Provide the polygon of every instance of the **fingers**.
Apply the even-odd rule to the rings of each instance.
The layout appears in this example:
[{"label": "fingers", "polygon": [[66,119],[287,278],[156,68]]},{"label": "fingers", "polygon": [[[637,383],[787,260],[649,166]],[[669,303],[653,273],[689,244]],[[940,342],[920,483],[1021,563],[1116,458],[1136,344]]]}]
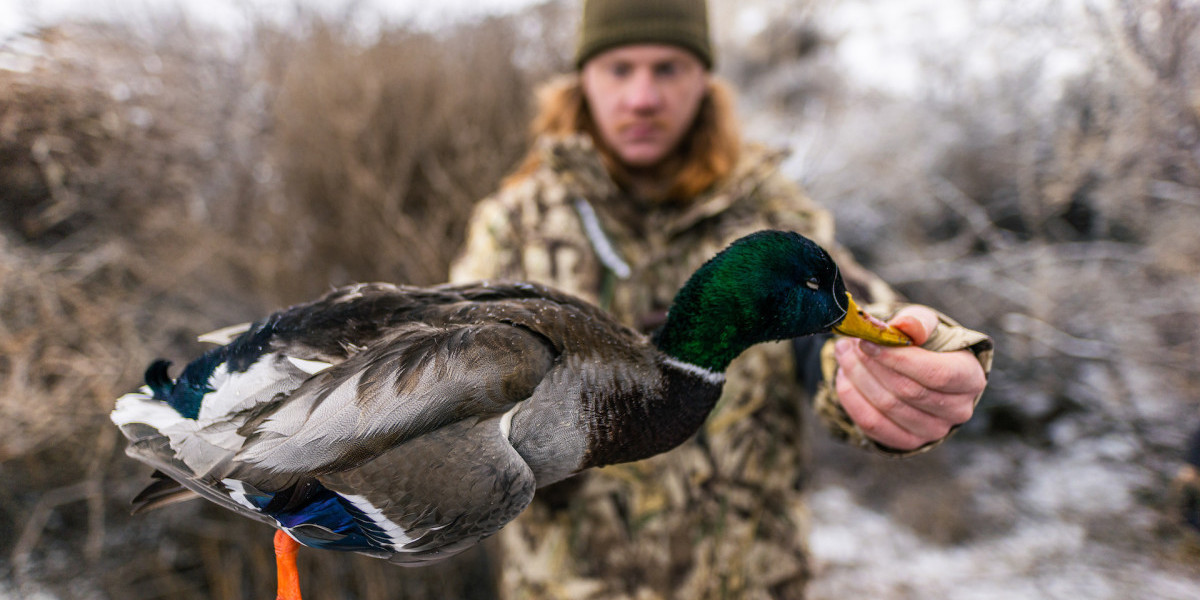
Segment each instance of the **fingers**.
[{"label": "fingers", "polygon": [[[872,373],[861,356],[855,356],[850,344],[842,344],[838,356],[840,367],[835,384],[840,401],[849,415],[867,436],[887,446],[899,449],[913,449],[926,443],[945,437],[956,423],[954,419],[924,410],[919,403],[908,397],[899,395]],[[908,380],[908,386],[915,390],[921,401],[936,406],[954,406],[960,403],[954,398],[943,393],[920,388]]]},{"label": "fingers", "polygon": [[[954,424],[965,422],[971,415],[975,398],[986,386],[986,378],[979,363],[969,351],[942,353],[928,351],[920,348],[882,348],[876,345],[858,340],[842,339],[835,346],[835,354],[842,369],[847,369],[848,373],[870,399],[887,396],[927,413],[950,421]],[[879,400],[875,403],[886,409],[887,400]]]},{"label": "fingers", "polygon": [[[923,387],[952,394],[967,393],[978,395],[986,385],[986,374],[976,358],[969,351],[951,352],[932,352],[913,347],[897,352],[872,344],[860,344],[863,351],[877,362],[877,366],[882,366],[914,381]],[[919,305],[912,305],[902,308],[889,323],[911,337],[917,346],[924,344],[939,325],[940,319],[932,309]],[[876,368],[877,376],[881,372]]]},{"label": "fingers", "polygon": [[[887,349],[860,340],[842,339],[836,343],[835,352],[840,368],[835,384],[844,409],[867,436],[887,446],[899,449],[912,449],[944,437],[953,426],[969,419],[973,411],[974,400],[985,384],[982,368],[969,352],[953,353],[934,353],[916,347]],[[916,356],[895,358],[892,353],[912,354]],[[918,373],[919,380],[905,374],[905,370]],[[970,372],[979,370],[977,385]]]},{"label": "fingers", "polygon": [[899,391],[902,396],[914,395],[917,391],[914,386],[952,394],[981,392],[986,383],[986,376],[977,359],[967,350],[952,352],[932,352],[919,347],[887,348],[858,340],[849,340],[856,348],[872,370],[890,389],[894,385],[902,386]]},{"label": "fingers", "polygon": [[867,437],[885,446],[899,450],[914,450],[928,442],[945,436],[930,438],[917,435],[902,427],[867,401],[848,379],[839,372],[836,384],[837,392],[842,405],[848,415]]}]

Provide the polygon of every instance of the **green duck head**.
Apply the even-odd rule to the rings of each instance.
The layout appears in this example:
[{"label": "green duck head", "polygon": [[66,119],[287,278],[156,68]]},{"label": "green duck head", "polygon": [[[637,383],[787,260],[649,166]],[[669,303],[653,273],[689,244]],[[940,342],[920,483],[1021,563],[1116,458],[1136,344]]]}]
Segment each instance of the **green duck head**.
[{"label": "green duck head", "polygon": [[732,360],[752,345],[763,342],[788,339],[832,330],[880,344],[894,346],[911,344],[909,338],[899,331],[867,317],[852,300],[833,260],[823,248],[797,233],[780,231],[760,231],[737,240],[698,269],[676,295],[665,324],[656,334],[654,340],[661,351],[678,360],[715,372],[723,372]]}]

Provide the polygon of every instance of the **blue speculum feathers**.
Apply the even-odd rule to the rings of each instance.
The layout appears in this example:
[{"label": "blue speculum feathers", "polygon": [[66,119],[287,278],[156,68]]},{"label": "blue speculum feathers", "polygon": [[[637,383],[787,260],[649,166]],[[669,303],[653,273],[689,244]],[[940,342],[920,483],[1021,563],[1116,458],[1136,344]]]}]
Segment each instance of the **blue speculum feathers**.
[{"label": "blue speculum feathers", "polygon": [[[310,547],[348,551],[391,551],[382,542],[387,539],[384,531],[372,522],[357,508],[335,493],[315,483],[311,483],[315,490],[299,506],[278,508],[273,507],[279,495],[260,492],[246,492],[243,497],[261,512],[272,517],[294,537],[303,544]],[[320,529],[300,526],[316,526]]]}]

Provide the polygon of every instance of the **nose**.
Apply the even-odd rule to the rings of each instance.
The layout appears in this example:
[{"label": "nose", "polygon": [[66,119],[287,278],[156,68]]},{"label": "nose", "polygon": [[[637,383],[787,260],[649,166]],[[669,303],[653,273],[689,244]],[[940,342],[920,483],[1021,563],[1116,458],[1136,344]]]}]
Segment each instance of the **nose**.
[{"label": "nose", "polygon": [[639,69],[630,80],[626,95],[626,100],[630,109],[636,112],[653,112],[661,106],[663,97],[658,85],[649,69]]}]

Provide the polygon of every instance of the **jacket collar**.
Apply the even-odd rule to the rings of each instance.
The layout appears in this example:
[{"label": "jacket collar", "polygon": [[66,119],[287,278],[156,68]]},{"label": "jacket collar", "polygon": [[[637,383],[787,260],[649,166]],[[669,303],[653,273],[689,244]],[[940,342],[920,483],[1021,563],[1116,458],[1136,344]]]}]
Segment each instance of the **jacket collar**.
[{"label": "jacket collar", "polygon": [[[687,205],[656,207],[648,209],[658,212],[661,220],[657,224],[669,239],[693,228],[700,223],[724,213],[740,199],[751,193],[777,170],[789,153],[786,149],[772,148],[756,143],[743,144],[738,162],[730,176],[716,184]],[[546,164],[565,187],[569,203],[582,197],[600,216],[605,228],[615,233],[631,234],[628,225],[614,216],[609,208],[614,197],[623,193],[605,170],[601,159],[590,139],[582,135],[548,138],[539,141]]]}]

